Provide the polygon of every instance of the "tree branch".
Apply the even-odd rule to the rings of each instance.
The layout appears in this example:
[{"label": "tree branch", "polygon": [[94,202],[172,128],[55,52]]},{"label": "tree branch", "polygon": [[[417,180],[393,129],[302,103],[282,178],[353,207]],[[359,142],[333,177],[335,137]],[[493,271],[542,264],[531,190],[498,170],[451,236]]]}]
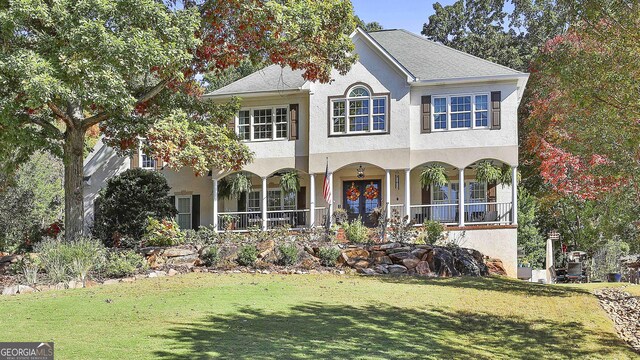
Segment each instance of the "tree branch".
[{"label": "tree branch", "polygon": [[73,128],[74,128],[74,124],[72,120],[59,108],[53,103],[48,101],[47,105],[52,112],[63,120],[68,127]]},{"label": "tree branch", "polygon": [[[161,92],[165,87],[170,80],[171,79],[166,79],[161,81],[139,97],[134,105],[136,106],[147,101],[151,99]],[[85,119],[82,123],[82,128],[87,129],[105,120],[109,117],[109,113],[105,111],[102,112]]]},{"label": "tree branch", "polygon": [[63,139],[64,137],[63,133],[56,127],[52,124],[41,119],[32,117],[30,120],[34,124],[38,125],[44,129],[49,131],[52,132],[57,139]]}]

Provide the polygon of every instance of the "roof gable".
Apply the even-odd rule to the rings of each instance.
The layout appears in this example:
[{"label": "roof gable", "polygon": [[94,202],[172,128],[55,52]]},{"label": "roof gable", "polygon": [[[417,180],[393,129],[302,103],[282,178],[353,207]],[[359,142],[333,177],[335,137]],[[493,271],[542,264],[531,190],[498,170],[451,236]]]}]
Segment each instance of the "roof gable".
[{"label": "roof gable", "polygon": [[271,65],[249,75],[208,94],[205,96],[220,96],[241,95],[247,93],[274,92],[282,92],[294,90],[299,90],[304,86],[307,81],[302,76],[304,71],[300,70],[293,70],[288,67],[282,67],[278,65]]}]

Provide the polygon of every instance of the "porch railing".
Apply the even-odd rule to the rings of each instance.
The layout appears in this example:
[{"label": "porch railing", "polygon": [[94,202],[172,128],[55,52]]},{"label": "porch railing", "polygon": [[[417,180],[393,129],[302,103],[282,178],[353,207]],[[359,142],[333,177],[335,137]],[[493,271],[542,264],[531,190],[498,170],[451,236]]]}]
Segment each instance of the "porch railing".
[{"label": "porch railing", "polygon": [[390,216],[395,216],[396,214],[402,219],[405,217],[406,213],[404,204],[391,204],[390,207],[391,212]]},{"label": "porch railing", "polygon": [[485,202],[483,203],[473,203],[465,204],[465,223],[474,224],[510,224],[512,221],[512,206],[511,202],[497,203],[499,202]]},{"label": "porch railing", "polygon": [[428,220],[438,221],[445,224],[454,225],[458,223],[458,204],[430,204],[428,205],[411,205],[410,208],[411,213],[409,219],[417,225],[421,225]]},{"label": "porch railing", "polygon": [[309,215],[310,211],[308,208],[303,210],[285,210],[267,211],[267,229],[274,229],[283,226],[288,226],[293,229],[298,229],[303,228],[309,226]]},{"label": "porch railing", "polygon": [[328,209],[325,207],[316,207],[315,210],[315,220],[314,218],[315,223],[311,225],[317,227],[322,226],[326,226],[328,220],[330,216],[328,213]]},{"label": "porch railing", "polygon": [[261,212],[257,212],[226,212],[218,214],[218,230],[223,231],[245,231],[255,227],[262,228],[262,216]]}]

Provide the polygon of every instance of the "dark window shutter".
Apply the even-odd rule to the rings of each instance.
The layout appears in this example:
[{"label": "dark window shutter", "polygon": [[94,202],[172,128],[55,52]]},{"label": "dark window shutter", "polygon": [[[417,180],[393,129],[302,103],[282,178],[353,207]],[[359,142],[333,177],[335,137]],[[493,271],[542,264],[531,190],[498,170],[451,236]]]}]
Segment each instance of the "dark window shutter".
[{"label": "dark window shutter", "polygon": [[200,195],[192,195],[192,229],[197,230],[200,226]]},{"label": "dark window shutter", "polygon": [[170,196],[169,199],[170,203],[173,207],[175,213],[177,214],[176,201],[176,197],[174,196]]},{"label": "dark window shutter", "polygon": [[297,208],[298,210],[302,210],[306,209],[306,187],[300,187],[300,189],[297,194]]},{"label": "dark window shutter", "polygon": [[496,189],[497,185],[495,181],[487,184],[487,201],[490,202],[496,202]]},{"label": "dark window shutter", "polygon": [[292,140],[297,140],[298,138],[298,133],[299,111],[299,105],[297,104],[290,104],[289,113],[290,120],[289,139]]},{"label": "dark window shutter", "polygon": [[243,212],[247,211],[247,193],[244,192],[238,197],[237,202],[237,211],[239,212]]},{"label": "dark window shutter", "polygon": [[141,148],[137,147],[134,152],[130,159],[130,168],[132,169],[139,168],[140,166],[139,162],[140,156],[140,149]]},{"label": "dark window shutter", "polygon": [[162,170],[164,163],[162,159],[160,158],[156,158],[155,161],[155,170]]},{"label": "dark window shutter", "polygon": [[421,115],[422,113],[421,122],[421,133],[431,133],[431,96],[422,96],[421,101]]},{"label": "dark window shutter", "polygon": [[422,205],[427,205],[431,204],[431,188],[430,186],[428,187],[423,187],[422,190]]},{"label": "dark window shutter", "polygon": [[491,93],[491,129],[501,129],[501,91],[495,91]]},{"label": "dark window shutter", "polygon": [[235,132],[235,116],[228,121],[227,126],[234,134]]}]

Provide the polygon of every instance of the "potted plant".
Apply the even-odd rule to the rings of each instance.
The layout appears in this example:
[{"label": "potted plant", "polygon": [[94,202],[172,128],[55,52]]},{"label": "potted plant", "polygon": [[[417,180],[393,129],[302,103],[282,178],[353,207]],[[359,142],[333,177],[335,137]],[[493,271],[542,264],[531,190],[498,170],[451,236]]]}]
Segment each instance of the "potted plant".
[{"label": "potted plant", "polygon": [[420,181],[423,188],[426,188],[432,185],[437,186],[442,186],[446,185],[449,181],[444,166],[437,164],[431,164],[423,168],[420,174]]},{"label": "potted plant", "polygon": [[290,193],[295,192],[297,193],[300,189],[300,181],[298,172],[294,170],[283,173],[280,177],[280,187],[283,193]]},{"label": "potted plant", "polygon": [[220,219],[221,223],[223,229],[228,230],[228,231],[235,230],[235,227],[237,219],[235,216],[227,214],[222,214],[224,215],[220,215]]}]

